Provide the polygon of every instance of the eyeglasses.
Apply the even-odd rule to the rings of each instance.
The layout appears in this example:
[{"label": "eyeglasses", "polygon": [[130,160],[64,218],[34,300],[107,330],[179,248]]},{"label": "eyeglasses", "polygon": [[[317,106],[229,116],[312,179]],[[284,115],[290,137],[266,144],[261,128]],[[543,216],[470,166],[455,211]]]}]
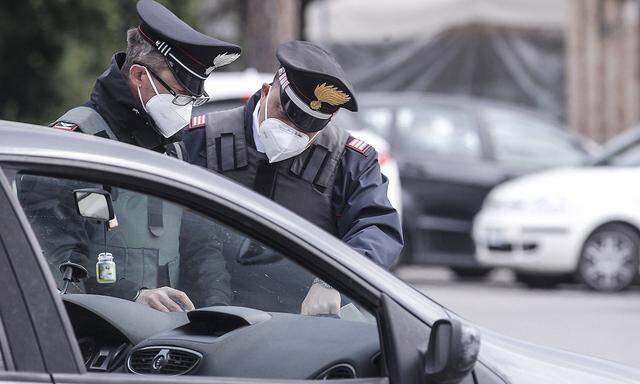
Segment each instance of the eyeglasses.
[{"label": "eyeglasses", "polygon": [[166,89],[167,89],[174,98],[172,101],[173,104],[180,106],[185,106],[191,103],[196,107],[207,103],[210,99],[205,92],[204,96],[198,97],[190,95],[181,94],[172,89],[162,78],[146,65],[137,62],[134,64],[140,65],[146,68],[149,73]]}]

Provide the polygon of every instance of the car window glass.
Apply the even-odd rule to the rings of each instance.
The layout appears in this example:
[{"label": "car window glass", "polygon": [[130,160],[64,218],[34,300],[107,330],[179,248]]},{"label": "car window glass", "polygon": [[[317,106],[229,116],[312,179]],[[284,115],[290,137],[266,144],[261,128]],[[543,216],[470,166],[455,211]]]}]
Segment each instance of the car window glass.
[{"label": "car window glass", "polygon": [[460,109],[436,106],[420,106],[398,109],[396,121],[401,149],[416,154],[425,154],[443,156],[453,156],[475,158],[481,157],[481,145],[479,135],[469,114]]},{"label": "car window glass", "polygon": [[[88,278],[69,286],[68,293],[108,296],[132,302],[141,288],[152,289],[167,287],[184,292],[196,309],[212,306],[230,306],[250,308],[274,314],[291,314],[292,328],[313,316],[301,315],[304,302],[313,289],[324,288],[337,304],[333,310],[331,306],[319,310],[318,314],[346,324],[358,323],[368,330],[366,334],[375,338],[364,344],[372,346],[371,354],[379,352],[376,321],[371,312],[344,294],[335,290],[276,249],[222,223],[176,203],[132,190],[66,179],[23,174],[18,176],[15,184],[19,200],[34,231],[49,267],[60,290],[64,288],[60,265],[66,262],[78,263],[88,271]],[[115,219],[108,222],[81,217],[77,209],[74,194],[78,189],[108,191],[111,197]],[[184,308],[188,305],[178,298],[175,303]]]},{"label": "car window glass", "polygon": [[391,109],[382,107],[372,107],[370,108],[366,108],[356,114],[356,116],[363,124],[362,128],[370,130],[383,137],[387,138],[393,121],[393,112]]},{"label": "car window glass", "polygon": [[618,166],[640,166],[640,145],[635,145],[617,154],[611,158],[610,164]]},{"label": "car window glass", "polygon": [[585,154],[572,139],[570,135],[549,123],[531,116],[504,110],[490,109],[483,112],[488,132],[492,139],[495,157],[500,162],[539,166],[566,165],[573,165],[581,163],[585,159]]}]

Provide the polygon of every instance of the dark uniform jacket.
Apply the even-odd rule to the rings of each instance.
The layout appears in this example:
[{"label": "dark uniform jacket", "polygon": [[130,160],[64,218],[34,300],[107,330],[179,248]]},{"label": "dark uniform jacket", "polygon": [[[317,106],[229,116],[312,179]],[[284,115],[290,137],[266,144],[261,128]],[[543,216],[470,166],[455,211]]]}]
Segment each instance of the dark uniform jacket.
[{"label": "dark uniform jacket", "polygon": [[[402,231],[397,211],[391,205],[387,196],[388,180],[380,171],[375,150],[368,145],[363,152],[348,146],[339,159],[332,183],[328,186],[330,198],[330,210],[335,230],[318,221],[314,215],[307,214],[306,208],[309,204],[295,204],[295,200],[305,202],[305,196],[288,196],[286,204],[280,201],[283,205],[336,235],[353,248],[384,267],[390,267],[402,251],[403,244]],[[188,161],[207,168],[206,130],[202,128],[187,129],[182,136],[186,148]],[[259,98],[258,92],[247,103],[244,110],[244,136],[248,148],[255,154],[255,144],[253,140],[253,113]],[[273,168],[283,167],[277,163],[269,165],[265,154],[256,153],[260,157],[255,179],[264,177],[266,172],[273,172]],[[277,185],[264,191],[255,180],[247,186],[273,199],[278,194]]]},{"label": "dark uniform jacket", "polygon": [[[80,218],[75,211],[72,189],[86,187],[86,184],[37,177],[24,176],[19,186],[21,200],[37,234],[53,271],[64,261],[71,260],[85,265],[89,272],[85,285],[87,293],[96,293],[132,299],[141,287],[154,288],[165,285],[185,290],[197,306],[229,303],[229,277],[221,254],[220,227],[176,206],[139,194],[128,192],[114,194],[116,213],[121,205],[121,225],[107,235],[108,244],[105,250],[101,227]],[[83,105],[97,111],[107,124],[106,130],[96,132],[95,126],[84,130],[95,134],[171,155],[177,148],[155,132],[139,101],[133,97],[127,82],[120,70],[125,58],[124,52],[114,55],[111,66],[97,79],[89,101]],[[118,281],[114,284],[95,284],[96,253],[106,251],[114,255]],[[63,117],[52,126],[83,133],[83,124],[90,124],[92,120],[68,122]]]},{"label": "dark uniform jacket", "polygon": [[[389,267],[399,255],[403,242],[399,217],[387,198],[387,179],[380,173],[375,150],[369,146],[349,147],[349,133],[334,126],[327,126],[308,149],[297,157],[270,164],[266,156],[256,150],[253,138],[253,112],[260,97],[256,93],[243,108],[206,115],[206,127],[188,129],[183,136],[188,161],[218,172],[270,198],[340,238],[353,248],[384,267]],[[287,259],[259,265],[245,265],[237,260],[226,259],[230,272],[235,305],[248,306],[265,310],[293,312],[298,311],[314,277]],[[237,253],[227,247],[233,243],[229,242],[225,244],[225,255]],[[247,143],[244,147],[237,143]]]}]

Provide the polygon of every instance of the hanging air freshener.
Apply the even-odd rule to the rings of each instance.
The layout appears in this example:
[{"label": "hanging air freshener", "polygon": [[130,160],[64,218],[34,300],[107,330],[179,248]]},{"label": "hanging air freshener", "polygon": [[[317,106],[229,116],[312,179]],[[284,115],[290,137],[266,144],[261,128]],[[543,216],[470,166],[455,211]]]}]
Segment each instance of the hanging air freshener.
[{"label": "hanging air freshener", "polygon": [[113,259],[113,255],[108,252],[103,252],[98,255],[98,261],[96,264],[96,278],[97,282],[103,284],[116,282],[116,265]]}]

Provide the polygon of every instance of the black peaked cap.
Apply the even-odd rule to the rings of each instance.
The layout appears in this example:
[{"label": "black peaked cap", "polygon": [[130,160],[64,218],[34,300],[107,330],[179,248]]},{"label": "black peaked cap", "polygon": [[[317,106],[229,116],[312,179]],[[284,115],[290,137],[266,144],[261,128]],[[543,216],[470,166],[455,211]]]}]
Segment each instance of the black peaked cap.
[{"label": "black peaked cap", "polygon": [[355,93],[342,68],[331,54],[314,44],[304,41],[291,41],[281,44],[277,49],[276,56],[286,73],[288,82],[298,97],[312,109],[323,113],[332,114],[342,107],[355,112],[358,108]]},{"label": "black peaked cap", "polygon": [[137,12],[141,22],[139,29],[145,39],[155,47],[159,52],[165,56],[169,67],[179,82],[193,94],[200,95],[202,91],[204,80],[214,69],[230,63],[239,57],[241,50],[239,46],[211,37],[197,31],[180,19],[165,7],[153,0],[140,0],[137,4]]}]

